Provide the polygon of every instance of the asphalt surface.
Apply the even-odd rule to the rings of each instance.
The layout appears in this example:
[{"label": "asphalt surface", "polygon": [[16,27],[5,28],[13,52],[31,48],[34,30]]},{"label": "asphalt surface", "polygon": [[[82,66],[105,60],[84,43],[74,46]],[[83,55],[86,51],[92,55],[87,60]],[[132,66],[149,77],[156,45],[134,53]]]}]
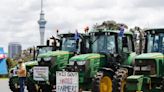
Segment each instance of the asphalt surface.
[{"label": "asphalt surface", "polygon": [[[0,92],[12,92],[10,89],[8,85],[8,80],[10,79],[6,78],[0,78]],[[91,92],[89,91],[82,91],[85,92]],[[29,92],[26,90],[25,88],[25,92]]]},{"label": "asphalt surface", "polygon": [[[8,84],[8,79],[6,78],[0,78],[0,92],[12,92],[9,87]],[[28,92],[26,89],[25,92]]]}]

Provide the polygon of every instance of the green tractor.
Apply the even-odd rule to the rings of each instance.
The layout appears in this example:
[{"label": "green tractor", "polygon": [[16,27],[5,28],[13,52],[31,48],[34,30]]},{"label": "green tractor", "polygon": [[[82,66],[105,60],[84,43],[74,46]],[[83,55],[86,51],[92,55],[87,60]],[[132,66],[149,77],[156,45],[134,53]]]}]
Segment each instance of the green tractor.
[{"label": "green tractor", "polygon": [[[55,91],[56,87],[56,71],[62,71],[67,66],[69,58],[70,58],[75,55],[80,54],[82,54],[87,53],[88,45],[88,36],[86,34],[82,34],[78,33],[77,34],[73,33],[68,33],[66,34],[62,34],[58,35],[60,38],[59,43],[60,41],[59,50],[60,51],[53,51],[38,55],[37,59],[38,63],[38,65],[34,67],[33,69],[34,70],[30,72],[34,74],[27,78],[30,79],[27,85],[28,89],[29,92],[50,92]],[[35,71],[34,68],[36,67],[44,68],[48,68],[48,74],[42,74],[47,76],[47,78],[44,78],[44,76],[39,76],[42,78],[40,79],[34,79],[34,75],[37,75],[33,72]]]},{"label": "green tractor", "polygon": [[[25,63],[26,69],[28,74],[26,75],[29,75],[29,72],[32,67],[39,64],[38,63],[35,59],[36,57],[36,56],[42,53],[45,53],[50,50],[50,51],[54,49],[54,47],[52,46],[37,46],[38,52],[33,51],[35,52],[34,53],[33,60],[26,62]],[[11,91],[15,92],[19,92],[19,84],[18,77],[16,73],[19,67],[17,64],[16,66],[10,69],[9,72],[9,86],[11,90]]]},{"label": "green tractor", "polygon": [[145,30],[145,36],[146,40],[145,45],[145,53],[142,54],[137,56],[135,59],[134,66],[134,73],[133,75],[128,77],[127,80],[126,92],[135,92],[139,91],[146,92],[164,92],[164,29],[148,29],[150,30]]},{"label": "green tractor", "polygon": [[99,27],[95,27],[90,33],[89,31],[90,41],[90,50],[88,50],[92,53],[78,55],[71,58],[70,57],[69,63],[67,68],[66,68],[68,72],[78,72],[79,74],[79,87],[80,92],[86,90],[92,90],[92,92],[117,92],[121,90],[124,90],[124,87],[126,83],[126,79],[128,75],[132,75],[133,74],[133,70],[132,63],[136,54],[134,50],[134,46],[133,41],[134,41],[132,32],[128,31],[125,31],[123,36],[120,36],[120,30],[118,29],[112,29]]}]

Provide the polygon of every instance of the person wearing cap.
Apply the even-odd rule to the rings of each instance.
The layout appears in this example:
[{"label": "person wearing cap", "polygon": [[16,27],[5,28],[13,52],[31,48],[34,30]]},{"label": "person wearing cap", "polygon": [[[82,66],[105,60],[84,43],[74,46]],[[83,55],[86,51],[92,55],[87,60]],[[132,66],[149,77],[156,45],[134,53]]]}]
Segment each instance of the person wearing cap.
[{"label": "person wearing cap", "polygon": [[19,68],[17,74],[19,78],[20,90],[20,92],[24,92],[25,83],[26,77],[26,69],[24,64],[22,60],[19,60],[18,63],[19,64]]}]

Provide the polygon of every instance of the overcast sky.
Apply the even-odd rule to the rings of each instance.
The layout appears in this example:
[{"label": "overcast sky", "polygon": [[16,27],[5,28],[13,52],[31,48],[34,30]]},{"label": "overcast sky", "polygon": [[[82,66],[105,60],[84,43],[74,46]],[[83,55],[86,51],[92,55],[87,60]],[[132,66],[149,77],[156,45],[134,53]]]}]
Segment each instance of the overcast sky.
[{"label": "overcast sky", "polygon": [[[44,6],[45,18],[47,21],[45,35],[45,39],[52,35],[55,35],[55,30],[59,29],[60,34],[61,33],[66,32],[73,32],[77,29],[82,32],[83,28],[87,26],[91,28],[93,24],[104,22],[102,21],[109,20],[114,20],[120,23],[124,23],[128,25],[130,27],[139,26],[143,28],[147,28],[164,27],[164,0],[44,0]],[[24,49],[28,47],[33,46],[39,44],[39,27],[37,22],[39,18],[40,10],[40,0],[0,0],[1,1],[0,6],[0,46],[5,48],[6,51],[7,49],[9,41],[10,42],[20,42],[22,45]]]}]

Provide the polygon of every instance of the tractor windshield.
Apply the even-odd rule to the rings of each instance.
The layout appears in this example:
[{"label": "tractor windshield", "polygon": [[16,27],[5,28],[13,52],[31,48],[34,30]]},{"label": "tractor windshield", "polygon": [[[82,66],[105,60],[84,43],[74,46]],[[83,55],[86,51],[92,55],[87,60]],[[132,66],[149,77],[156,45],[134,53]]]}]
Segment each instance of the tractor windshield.
[{"label": "tractor windshield", "polygon": [[151,34],[146,37],[148,37],[148,41],[146,42],[148,42],[147,47],[147,51],[150,52],[159,52],[164,53],[164,33],[160,33],[156,35],[151,35]]},{"label": "tractor windshield", "polygon": [[92,52],[98,53],[98,52],[113,53],[117,50],[116,49],[115,46],[116,48],[115,43],[115,36],[113,35],[96,35],[98,36],[93,36],[91,39],[93,44],[92,44],[91,48],[92,46]]},{"label": "tractor windshield", "polygon": [[156,65],[155,60],[136,60],[135,62],[134,71],[135,69],[135,74],[138,75],[155,75],[156,73]]},{"label": "tractor windshield", "polygon": [[38,47],[38,54],[43,54],[49,51],[52,51],[53,49],[53,47],[48,47],[44,46],[46,47]]},{"label": "tractor windshield", "polygon": [[76,49],[78,44],[76,44],[76,39],[73,37],[65,37],[63,38],[62,39],[62,46],[61,50],[66,51],[73,52],[75,52],[79,49]]}]

